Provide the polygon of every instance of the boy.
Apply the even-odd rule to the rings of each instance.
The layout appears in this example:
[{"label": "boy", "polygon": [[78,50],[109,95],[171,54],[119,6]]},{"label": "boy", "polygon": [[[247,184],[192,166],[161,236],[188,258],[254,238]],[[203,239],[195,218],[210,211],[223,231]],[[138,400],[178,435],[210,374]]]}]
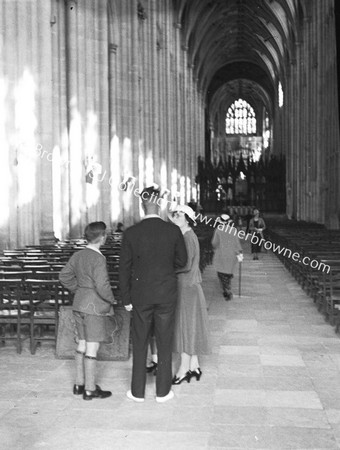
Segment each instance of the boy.
[{"label": "boy", "polygon": [[73,304],[73,313],[79,337],[79,342],[75,357],[76,367],[76,383],[73,389],[74,395],[83,395],[83,400],[91,400],[95,398],[106,398],[111,396],[111,391],[103,391],[95,382],[97,354],[100,343],[106,340],[105,329],[105,316],[113,313],[112,305],[116,304],[110,285],[105,258],[99,250],[106,240],[106,226],[104,222],[94,222],[87,225],[85,229],[85,234],[88,244],[86,248],[73,254],[68,262],[59,275],[59,280],[66,288],[75,293]]}]

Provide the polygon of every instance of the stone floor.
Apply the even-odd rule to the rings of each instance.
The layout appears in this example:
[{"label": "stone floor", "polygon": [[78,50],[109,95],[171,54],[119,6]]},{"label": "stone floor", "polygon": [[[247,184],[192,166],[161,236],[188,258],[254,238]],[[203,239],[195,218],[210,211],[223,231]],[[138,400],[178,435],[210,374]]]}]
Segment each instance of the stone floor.
[{"label": "stone floor", "polygon": [[24,449],[102,450],[111,449],[300,449],[340,449],[340,338],[317,310],[312,302],[271,253],[262,254],[259,261],[252,261],[248,250],[242,268],[242,291],[239,297],[238,275],[234,280],[234,299],[228,303],[224,301],[212,267],[206,268],[203,285],[209,307],[210,327],[213,344],[213,354],[201,359],[202,379],[174,387],[175,399],[164,404],[157,404],[154,399],[154,376],[148,376],[146,400],[143,404],[136,404],[125,397],[129,385],[131,369],[131,360],[124,362],[100,362],[100,387],[113,390],[111,399],[86,402],[72,395],[73,375],[73,362],[68,360],[55,360],[53,348],[45,342],[33,357],[29,354],[27,342],[22,354],[18,356],[11,344],[0,348],[0,449]]}]

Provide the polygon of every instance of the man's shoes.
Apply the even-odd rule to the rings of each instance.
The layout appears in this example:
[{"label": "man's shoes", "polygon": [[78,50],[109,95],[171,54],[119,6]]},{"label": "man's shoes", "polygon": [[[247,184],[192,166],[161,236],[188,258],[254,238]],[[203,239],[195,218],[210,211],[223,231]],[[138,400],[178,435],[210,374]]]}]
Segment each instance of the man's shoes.
[{"label": "man's shoes", "polygon": [[73,389],[73,394],[76,395],[83,395],[85,387],[84,385],[80,385],[74,384]]},{"label": "man's shoes", "polygon": [[84,390],[83,397],[84,400],[91,400],[95,398],[104,399],[109,397],[113,394],[109,391],[104,391],[97,385],[96,384],[96,388],[94,391]]},{"label": "man's shoes", "polygon": [[171,389],[167,395],[162,397],[157,397],[156,395],[156,402],[161,403],[168,402],[166,401],[170,400],[174,398],[174,393]]},{"label": "man's shoes", "polygon": [[130,399],[134,401],[139,403],[144,402],[144,398],[140,398],[133,396],[132,392],[131,391],[130,389],[128,392],[127,390],[126,396]]}]

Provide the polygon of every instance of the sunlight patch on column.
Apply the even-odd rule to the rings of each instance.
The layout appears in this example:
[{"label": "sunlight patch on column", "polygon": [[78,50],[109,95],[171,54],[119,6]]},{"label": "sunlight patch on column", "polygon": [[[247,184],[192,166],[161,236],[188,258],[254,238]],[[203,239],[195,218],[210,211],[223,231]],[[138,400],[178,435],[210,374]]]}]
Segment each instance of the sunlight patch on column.
[{"label": "sunlight patch on column", "polygon": [[[133,169],[132,152],[131,143],[131,139],[126,137],[123,142],[123,171],[124,169],[123,179],[126,180],[130,177],[134,178]],[[128,189],[124,192],[123,199],[123,207],[125,212],[130,212],[132,203],[132,189]]]},{"label": "sunlight patch on column", "polygon": [[69,132],[69,155],[70,165],[69,169],[70,179],[70,201],[72,214],[71,215],[71,225],[74,226],[81,221],[81,211],[83,208],[83,186],[84,182],[83,177],[82,144],[81,133],[81,116],[77,108],[77,102],[75,98],[70,101],[71,107],[71,116]]},{"label": "sunlight patch on column", "polygon": [[37,120],[35,114],[35,97],[36,85],[32,76],[26,68],[14,91],[15,107],[15,123],[16,133],[19,144],[17,158],[18,199],[18,207],[31,203],[36,193],[36,174],[37,154],[36,149],[39,145],[41,148],[40,158],[45,158],[45,153],[48,158],[48,150],[42,148],[41,144],[37,144],[35,138],[35,132],[37,125]]},{"label": "sunlight patch on column", "polygon": [[110,156],[110,162],[111,166],[110,169],[111,177],[110,175],[111,197],[111,218],[112,222],[116,222],[118,220],[120,213],[120,194],[119,185],[121,176],[120,169],[120,158],[119,139],[117,135],[114,135],[111,141]]},{"label": "sunlight patch on column", "polygon": [[177,184],[178,178],[178,174],[177,169],[172,169],[171,176],[171,200],[178,202],[179,193],[178,190],[178,182]]},{"label": "sunlight patch on column", "polygon": [[187,175],[186,180],[186,196],[185,203],[189,202],[191,200],[192,196],[191,181],[189,177]]},{"label": "sunlight patch on column", "polygon": [[5,100],[7,92],[7,84],[4,79],[0,79],[0,144],[1,148],[0,155],[0,166],[2,170],[0,180],[0,226],[5,224],[9,218],[9,212],[10,190],[12,183],[12,179],[10,171],[9,150],[9,144],[6,135],[5,122],[6,124],[6,111]]},{"label": "sunlight patch on column", "polygon": [[53,230],[56,238],[61,239],[62,237],[62,225],[61,202],[61,163],[60,149],[58,145],[53,148],[52,169],[52,177],[53,199]]},{"label": "sunlight patch on column", "polygon": [[151,186],[154,182],[154,169],[153,156],[152,151],[148,151],[148,155],[145,162],[145,178],[146,186]]},{"label": "sunlight patch on column", "polygon": [[[97,116],[92,112],[88,112],[87,117],[87,122],[84,139],[85,158],[87,167],[86,172],[88,176],[88,181],[86,184],[86,204],[87,208],[91,208],[97,204],[100,196],[100,191],[98,185],[98,183],[102,182],[105,176],[103,173],[103,168],[96,155],[96,151],[98,144]],[[93,220],[91,216],[89,220]]]},{"label": "sunlight patch on column", "polygon": [[[143,192],[142,191],[144,187],[144,178],[145,174],[144,167],[144,156],[142,153],[142,149],[140,145],[140,152],[138,160],[138,186],[139,192]],[[143,217],[144,215],[144,211],[142,207],[142,203],[140,201],[139,204],[139,211],[140,217]]]},{"label": "sunlight patch on column", "polygon": [[185,198],[185,178],[186,177],[182,176],[180,178],[180,204],[184,204],[186,203]]}]

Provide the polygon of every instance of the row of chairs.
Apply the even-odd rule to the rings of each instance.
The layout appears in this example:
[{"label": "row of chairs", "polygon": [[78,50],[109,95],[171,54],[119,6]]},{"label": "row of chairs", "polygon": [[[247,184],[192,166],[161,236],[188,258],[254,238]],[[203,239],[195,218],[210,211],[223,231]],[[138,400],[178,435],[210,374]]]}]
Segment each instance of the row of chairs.
[{"label": "row of chairs", "polygon": [[[306,228],[304,229],[291,227],[287,228],[278,227],[268,229],[267,232],[268,239],[285,249],[281,254],[277,253],[276,254],[306,292],[313,300],[317,306],[319,311],[323,313],[331,325],[335,325],[337,333],[340,328],[340,232],[332,230],[332,231],[321,228]],[[300,256],[298,262],[291,257],[294,253],[298,253]]]},{"label": "row of chairs", "polygon": [[58,280],[36,279],[29,279],[23,280],[19,278],[15,279],[0,279],[0,327],[1,331],[0,340],[4,342],[8,340],[16,340],[17,353],[21,353],[23,340],[29,338],[30,340],[30,350],[33,355],[39,342],[45,340],[51,340],[56,342],[58,330],[59,308],[63,305],[72,305],[72,294],[61,285]]},{"label": "row of chairs", "polygon": [[[15,339],[17,352],[21,354],[23,341],[29,338],[31,354],[35,353],[38,344],[45,340],[57,341],[60,305],[72,305],[72,296],[59,282],[59,273],[73,253],[81,249],[87,244],[83,241],[75,241],[68,243],[59,243],[55,246],[31,246],[14,250],[4,250],[0,256],[0,341],[4,342]],[[118,271],[120,242],[121,236],[117,236],[112,245],[105,246],[102,250],[107,257],[110,280],[116,299],[119,299]]]},{"label": "row of chairs", "polygon": [[[72,305],[72,297],[68,291],[62,287],[58,280],[60,270],[72,254],[84,247],[83,241],[62,246],[52,247],[35,246],[27,251],[23,248],[12,251],[4,251],[0,258],[0,341],[16,340],[17,353],[21,353],[23,339],[29,338],[31,354],[35,353],[37,344],[46,339],[56,341],[58,331],[59,311],[60,305]],[[121,239],[121,235],[114,240],[114,245],[106,245],[100,249],[106,257],[111,286],[118,304],[120,304],[118,271],[119,267],[119,254]],[[203,272],[207,264],[211,263],[212,254],[211,245],[211,229],[201,228],[197,231],[201,252],[200,267]],[[27,336],[23,333],[28,330]]]}]

